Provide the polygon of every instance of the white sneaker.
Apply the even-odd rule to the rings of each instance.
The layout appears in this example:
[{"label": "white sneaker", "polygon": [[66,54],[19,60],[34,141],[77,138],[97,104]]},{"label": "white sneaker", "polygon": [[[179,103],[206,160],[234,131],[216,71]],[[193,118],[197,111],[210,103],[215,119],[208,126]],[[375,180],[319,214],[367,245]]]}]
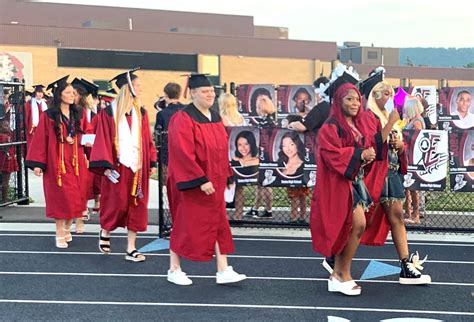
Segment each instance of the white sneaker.
[{"label": "white sneaker", "polygon": [[246,279],[248,277],[244,274],[240,274],[234,271],[232,267],[233,266],[228,266],[226,270],[222,272],[217,272],[216,275],[216,283],[219,284],[235,283]]},{"label": "white sneaker", "polygon": [[181,268],[179,268],[172,272],[168,269],[167,275],[167,279],[168,281],[177,285],[186,286],[193,284],[192,280],[186,276],[188,275],[181,270]]}]

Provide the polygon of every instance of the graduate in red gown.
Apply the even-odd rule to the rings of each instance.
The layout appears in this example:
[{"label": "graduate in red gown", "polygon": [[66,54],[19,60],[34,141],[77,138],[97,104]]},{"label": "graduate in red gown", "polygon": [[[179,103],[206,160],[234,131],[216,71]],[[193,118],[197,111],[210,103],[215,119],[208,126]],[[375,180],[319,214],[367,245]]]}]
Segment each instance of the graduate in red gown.
[{"label": "graduate in red gown", "polygon": [[180,257],[195,261],[210,261],[216,256],[217,267],[216,282],[220,284],[237,282],[245,279],[246,275],[236,273],[227,263],[227,254],[234,253],[234,246],[226,212],[224,192],[229,179],[233,174],[228,161],[228,138],[222,121],[218,113],[210,109],[214,103],[215,95],[214,89],[208,78],[202,74],[194,74],[189,77],[188,84],[193,102],[175,114],[169,125],[169,151],[167,188],[173,224],[173,228],[170,238],[170,268],[168,272],[168,281],[178,285],[189,285],[193,283],[181,269]]},{"label": "graduate in red gown", "polygon": [[110,232],[119,227],[126,227],[128,231],[128,241],[125,259],[134,262],[140,262],[145,260],[145,256],[136,250],[136,240],[137,232],[146,231],[148,222],[148,209],[149,181],[150,173],[156,171],[156,152],[150,131],[148,115],[145,108],[140,104],[141,80],[134,73],[135,69],[118,75],[113,79],[120,90],[117,97],[110,106],[98,114],[95,142],[91,152],[89,169],[96,173],[105,175],[102,181],[101,192],[101,203],[100,224],[102,229],[99,234],[99,250],[104,253],[110,253]]},{"label": "graduate in red gown", "polygon": [[[353,280],[351,274],[351,262],[359,244],[359,240],[365,228],[365,217],[364,212],[371,206],[372,201],[363,181],[365,166],[376,158],[375,150],[368,143],[362,126],[361,109],[361,96],[354,84],[335,81],[332,86],[333,99],[329,118],[319,130],[316,155],[318,167],[316,184],[311,205],[310,225],[313,249],[325,256],[335,255],[334,271],[328,281],[328,291],[333,292],[340,292],[347,295],[360,295],[361,289]],[[357,79],[351,78],[351,82],[356,83]]]},{"label": "graduate in red gown", "polygon": [[409,253],[406,230],[403,217],[403,204],[405,197],[402,177],[407,171],[407,159],[400,129],[390,122],[390,116],[385,105],[393,98],[394,92],[390,84],[381,80],[365,90],[367,94],[367,112],[369,116],[364,124],[372,124],[372,128],[383,128],[387,133],[392,131],[389,142],[385,144],[386,154],[384,159],[380,161],[375,161],[364,180],[374,200],[375,205],[368,214],[367,230],[362,237],[361,244],[383,246],[390,230],[391,232],[395,247],[399,257],[401,269],[399,280],[401,284],[417,285],[431,283],[431,277],[421,273],[423,261],[419,260],[418,253]]},{"label": "graduate in red gown", "polygon": [[[93,102],[92,98],[92,94],[97,94],[99,86],[87,81],[83,79],[75,78],[71,83],[74,88],[75,100],[75,104],[84,116],[88,125],[92,128],[92,117],[96,115],[92,111],[92,106]],[[81,234],[84,232],[84,221],[89,220],[88,210],[87,208],[88,194],[91,189],[94,180],[95,174],[89,171],[87,174],[87,182],[83,189],[84,190],[80,192],[85,195],[86,199],[82,218],[77,218],[75,221],[76,233]]]},{"label": "graduate in red gown", "polygon": [[52,106],[42,114],[30,147],[29,147],[25,164],[34,171],[35,175],[39,176],[43,175],[43,183],[46,205],[46,216],[55,219],[56,225],[56,248],[67,248],[68,244],[72,239],[70,228],[73,218],[81,218],[85,199],[83,195],[76,193],[84,186],[87,175],[86,159],[84,153],[84,147],[80,143],[82,135],[88,130],[86,120],[74,104],[74,96],[73,87],[68,83],[66,77],[52,84],[54,94]]},{"label": "graduate in red gown", "polygon": [[34,90],[32,98],[25,104],[25,117],[26,131],[27,149],[31,145],[31,141],[38,125],[41,114],[48,108],[46,101],[44,97],[44,85],[34,85]]}]

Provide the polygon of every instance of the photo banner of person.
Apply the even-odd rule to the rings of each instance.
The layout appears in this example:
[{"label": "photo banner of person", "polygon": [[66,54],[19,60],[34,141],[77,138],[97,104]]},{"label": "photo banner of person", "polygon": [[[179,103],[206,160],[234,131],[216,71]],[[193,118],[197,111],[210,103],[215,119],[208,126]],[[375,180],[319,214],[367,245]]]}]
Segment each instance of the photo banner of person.
[{"label": "photo banner of person", "polygon": [[450,157],[450,187],[453,192],[474,192],[474,130],[454,130],[449,133]]},{"label": "photo banner of person", "polygon": [[438,102],[437,91],[435,86],[415,86],[412,90],[411,95],[425,99],[429,107],[425,111],[426,115],[429,119],[432,124],[438,124],[437,117],[437,109],[436,107]]},{"label": "photo banner of person", "polygon": [[236,177],[236,183],[238,186],[251,185],[257,185],[259,165],[259,151],[260,133],[257,127],[226,127],[229,139],[229,161]]},{"label": "photo banner of person", "polygon": [[305,148],[304,141],[304,135],[291,130],[279,128],[264,128],[260,130],[260,141],[259,156],[260,160],[259,175],[259,185],[266,187],[300,187],[305,186],[304,179],[304,161],[308,153]]},{"label": "photo banner of person", "polygon": [[278,115],[283,117],[289,114],[295,114],[299,112],[307,111],[311,110],[315,103],[315,99],[314,90],[311,85],[279,85],[277,89],[277,107]]},{"label": "photo banner of person", "polygon": [[448,132],[440,130],[403,130],[404,141],[407,145],[408,169],[408,173],[404,176],[404,180],[403,184],[405,188],[410,190],[431,191],[444,191],[446,186],[446,179],[448,167],[449,154],[448,149]]},{"label": "photo banner of person", "polygon": [[260,96],[267,96],[273,103],[276,107],[276,91],[274,85],[266,84],[239,84],[236,89],[237,93],[238,107],[239,111],[243,116],[246,120],[246,124],[255,124],[257,123],[254,119],[259,116],[257,109],[257,102]]},{"label": "photo banner of person", "polygon": [[439,100],[440,106],[438,118],[438,128],[448,131],[455,129],[474,129],[474,103],[472,99],[474,92],[474,87],[448,87],[440,89],[439,94]]}]

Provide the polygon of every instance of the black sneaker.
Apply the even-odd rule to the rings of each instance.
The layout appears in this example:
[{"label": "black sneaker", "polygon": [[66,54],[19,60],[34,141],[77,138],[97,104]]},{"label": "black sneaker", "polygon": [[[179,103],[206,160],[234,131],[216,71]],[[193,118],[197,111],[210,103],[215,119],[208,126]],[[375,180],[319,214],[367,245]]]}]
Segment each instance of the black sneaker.
[{"label": "black sneaker", "polygon": [[253,218],[267,219],[272,218],[273,218],[272,212],[270,211],[264,210],[266,211],[261,214],[254,215]]},{"label": "black sneaker", "polygon": [[251,209],[242,216],[247,217],[251,217],[258,218],[258,211],[253,209]]},{"label": "black sneaker", "polygon": [[430,275],[421,274],[420,270],[423,270],[422,264],[426,261],[427,257],[420,262],[418,252],[415,253],[410,255],[409,259],[405,258],[401,260],[401,270],[399,279],[399,283],[405,285],[418,285],[429,284],[431,283],[431,279]]},{"label": "black sneaker", "polygon": [[335,257],[333,256],[329,257],[327,257],[323,260],[322,265],[331,275],[333,273],[335,261]]}]

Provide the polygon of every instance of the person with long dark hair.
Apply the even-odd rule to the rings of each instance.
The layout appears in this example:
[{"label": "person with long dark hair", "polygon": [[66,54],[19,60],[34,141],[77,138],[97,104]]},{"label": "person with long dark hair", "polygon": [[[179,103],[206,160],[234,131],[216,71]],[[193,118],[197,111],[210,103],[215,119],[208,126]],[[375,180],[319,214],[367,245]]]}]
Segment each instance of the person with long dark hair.
[{"label": "person with long dark hair", "polygon": [[26,165],[33,170],[35,175],[39,176],[43,175],[43,183],[46,205],[46,217],[55,219],[56,227],[56,248],[67,248],[69,243],[72,239],[70,228],[73,219],[82,217],[85,201],[85,195],[76,193],[83,188],[87,174],[86,160],[84,150],[84,146],[80,144],[82,135],[88,130],[86,120],[74,104],[74,90],[65,77],[52,84],[53,90],[53,99],[52,104],[41,116],[33,138],[27,154]]}]

